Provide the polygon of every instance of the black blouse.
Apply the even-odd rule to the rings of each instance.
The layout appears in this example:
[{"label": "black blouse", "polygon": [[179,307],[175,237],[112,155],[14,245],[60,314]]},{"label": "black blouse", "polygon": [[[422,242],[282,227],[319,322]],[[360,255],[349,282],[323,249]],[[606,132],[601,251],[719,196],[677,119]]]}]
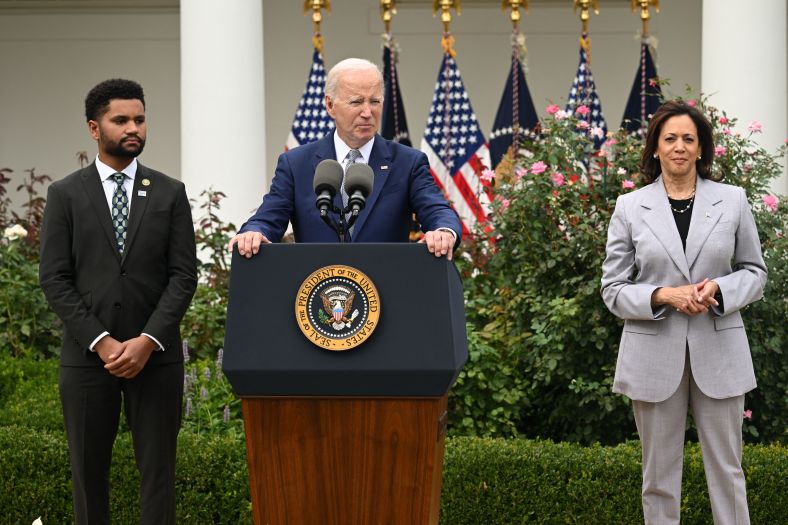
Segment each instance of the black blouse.
[{"label": "black blouse", "polygon": [[684,249],[686,252],[686,241],[689,229],[693,204],[694,206],[694,198],[691,199],[677,200],[669,198],[669,201],[682,243]]}]

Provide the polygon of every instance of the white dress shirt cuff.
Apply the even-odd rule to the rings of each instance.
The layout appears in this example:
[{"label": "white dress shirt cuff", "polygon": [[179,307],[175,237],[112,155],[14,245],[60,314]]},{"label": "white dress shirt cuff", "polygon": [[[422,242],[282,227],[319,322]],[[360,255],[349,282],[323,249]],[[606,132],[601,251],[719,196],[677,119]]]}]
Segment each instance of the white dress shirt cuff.
[{"label": "white dress shirt cuff", "polygon": [[146,333],[141,334],[145,336],[152,340],[158,347],[159,348],[154,351],[164,351],[164,347],[161,344],[156,338],[151,335]]},{"label": "white dress shirt cuff", "polygon": [[444,231],[448,232],[452,234],[454,239],[454,244],[456,244],[458,238],[458,234],[452,229],[447,227],[440,227],[436,229],[438,230],[436,231]]},{"label": "white dress shirt cuff", "polygon": [[108,333],[110,332],[105,331],[95,338],[91,344],[90,343],[89,350],[92,352],[96,352],[95,347],[98,342],[104,337],[110,334]]}]

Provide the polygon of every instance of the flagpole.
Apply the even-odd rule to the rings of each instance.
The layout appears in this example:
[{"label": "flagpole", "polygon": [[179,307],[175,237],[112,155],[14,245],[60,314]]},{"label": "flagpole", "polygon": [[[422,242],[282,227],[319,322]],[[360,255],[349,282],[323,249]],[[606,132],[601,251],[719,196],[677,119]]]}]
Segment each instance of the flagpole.
[{"label": "flagpole", "polygon": [[393,104],[394,133],[393,140],[399,143],[401,131],[399,123],[398,92],[398,81],[395,67],[397,60],[397,55],[396,48],[390,26],[393,16],[397,14],[396,5],[396,0],[380,0],[380,5],[381,15],[384,25],[384,46],[389,49],[389,63],[383,65],[383,67],[388,69],[391,87],[391,104]]},{"label": "flagpole", "polygon": [[573,7],[575,11],[580,10],[580,18],[582,27],[581,34],[580,44],[586,53],[587,59],[587,63],[591,65],[591,43],[588,34],[588,26],[590,18],[589,10],[593,10],[595,15],[599,15],[599,4],[598,0],[573,0]]},{"label": "flagpole", "polygon": [[642,30],[641,35],[643,39],[647,38],[649,34],[648,26],[650,18],[650,13],[649,8],[654,7],[656,13],[659,13],[660,7],[659,0],[631,0],[631,8],[634,14],[640,8],[640,17],[642,24]]},{"label": "flagpole", "polygon": [[[440,11],[443,28],[441,43],[444,53],[444,63],[447,59],[447,55],[452,58],[456,58],[456,52],[453,47],[454,39],[450,32],[450,25],[452,18],[450,9],[455,9],[458,16],[461,15],[461,11],[460,0],[433,0],[433,18]],[[451,151],[450,138],[451,140],[450,127],[451,105],[449,104],[451,88],[450,82],[446,82],[444,77],[446,101],[448,102],[444,106],[443,128],[445,141],[443,155],[443,159],[450,159]],[[449,185],[449,179],[442,181],[445,188]],[[446,177],[451,177],[451,173],[447,173]],[[443,71],[447,70],[444,66]]]},{"label": "flagpole", "polygon": [[304,14],[307,15],[311,10],[311,16],[313,23],[313,44],[320,54],[323,55],[323,49],[324,39],[320,31],[320,27],[322,20],[322,10],[326,10],[327,14],[331,12],[331,0],[304,0],[304,7],[303,5]]},{"label": "flagpole", "polygon": [[631,8],[634,14],[640,8],[640,18],[642,23],[641,38],[641,50],[640,65],[641,71],[640,75],[641,79],[640,102],[640,126],[639,133],[641,137],[645,137],[646,131],[647,96],[646,91],[647,74],[646,69],[646,53],[648,53],[650,12],[649,8],[653,6],[658,14],[660,8],[659,4],[659,0],[631,0]]},{"label": "flagpole", "polygon": [[519,73],[518,68],[522,67],[520,59],[519,40],[520,8],[522,7],[527,15],[529,8],[528,0],[503,0],[502,4],[502,8],[504,12],[509,9],[513,28],[511,41],[512,47],[512,144],[511,148],[513,162],[518,158],[520,149],[519,94],[520,90],[519,81]]}]

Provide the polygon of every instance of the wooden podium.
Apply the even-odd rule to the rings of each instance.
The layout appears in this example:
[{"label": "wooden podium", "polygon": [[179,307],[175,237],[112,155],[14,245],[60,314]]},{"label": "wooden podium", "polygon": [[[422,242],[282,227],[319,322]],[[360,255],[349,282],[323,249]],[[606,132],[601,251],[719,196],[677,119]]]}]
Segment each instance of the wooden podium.
[{"label": "wooden podium", "polygon": [[[282,244],[263,246],[259,254],[250,260],[235,254],[233,259],[223,369],[237,394],[242,398],[254,523],[261,524],[438,524],[448,391],[467,358],[463,297],[460,278],[452,263],[429,254],[422,244]],[[360,270],[374,283],[379,297],[380,315],[375,330],[361,345],[346,351],[329,351],[315,345],[301,332],[294,308],[303,281],[321,267],[343,265]]]}]

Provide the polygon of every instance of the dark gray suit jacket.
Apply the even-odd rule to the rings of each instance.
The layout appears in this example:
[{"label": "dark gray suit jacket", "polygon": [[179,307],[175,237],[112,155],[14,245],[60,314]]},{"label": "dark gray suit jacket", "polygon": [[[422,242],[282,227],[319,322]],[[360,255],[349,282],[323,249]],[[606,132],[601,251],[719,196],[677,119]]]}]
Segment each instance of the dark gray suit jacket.
[{"label": "dark gray suit jacket", "polygon": [[134,183],[125,251],[122,258],[118,251],[107,202],[95,163],[54,183],[49,187],[41,234],[40,283],[49,303],[65,325],[60,364],[67,366],[103,366],[97,354],[89,350],[89,345],[104,331],[121,341],[146,333],[156,338],[166,351],[151,354],[149,365],[183,361],[179,324],[192,298],[197,283],[195,239],[190,207],[183,183],[139,164]]}]

